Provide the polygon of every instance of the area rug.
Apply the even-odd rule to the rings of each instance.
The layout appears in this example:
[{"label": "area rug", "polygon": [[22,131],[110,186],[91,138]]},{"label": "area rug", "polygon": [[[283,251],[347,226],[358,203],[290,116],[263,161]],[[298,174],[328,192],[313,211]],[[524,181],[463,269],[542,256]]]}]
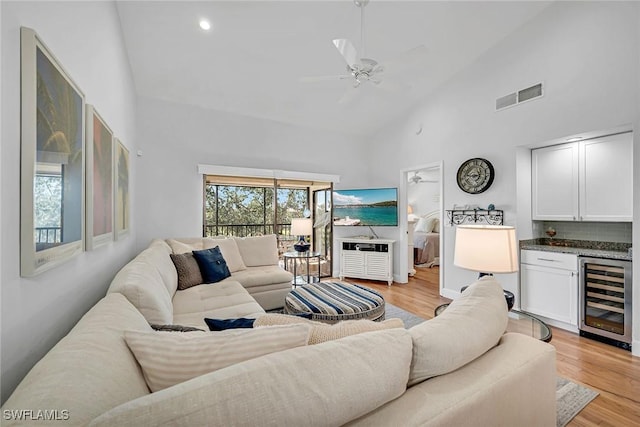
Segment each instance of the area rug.
[{"label": "area rug", "polygon": [[570,381],[561,377],[557,377],[556,393],[557,409],[557,426],[562,427],[566,426],[582,409],[596,397],[600,394],[593,390]]},{"label": "area rug", "polygon": [[418,324],[419,324],[426,320],[422,318],[402,309],[387,302],[385,304],[385,319],[396,318],[400,318],[403,322],[406,329],[408,329]]}]

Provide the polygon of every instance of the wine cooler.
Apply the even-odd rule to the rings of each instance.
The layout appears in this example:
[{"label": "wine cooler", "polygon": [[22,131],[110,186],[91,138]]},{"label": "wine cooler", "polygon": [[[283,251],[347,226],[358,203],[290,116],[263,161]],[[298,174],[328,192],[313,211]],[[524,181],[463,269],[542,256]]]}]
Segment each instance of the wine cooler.
[{"label": "wine cooler", "polygon": [[595,338],[601,338],[605,341],[626,349],[631,350],[632,328],[631,302],[632,296],[632,276],[631,261],[580,257],[580,275],[581,279],[580,294],[580,335]]}]

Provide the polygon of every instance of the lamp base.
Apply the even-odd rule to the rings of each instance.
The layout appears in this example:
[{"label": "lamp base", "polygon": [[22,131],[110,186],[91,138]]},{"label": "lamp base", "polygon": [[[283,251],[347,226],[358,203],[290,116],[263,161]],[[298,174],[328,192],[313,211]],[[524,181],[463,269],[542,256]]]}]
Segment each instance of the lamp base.
[{"label": "lamp base", "polygon": [[308,243],[303,243],[297,242],[299,243],[294,244],[294,249],[298,252],[306,252],[309,250],[310,246],[310,244]]}]

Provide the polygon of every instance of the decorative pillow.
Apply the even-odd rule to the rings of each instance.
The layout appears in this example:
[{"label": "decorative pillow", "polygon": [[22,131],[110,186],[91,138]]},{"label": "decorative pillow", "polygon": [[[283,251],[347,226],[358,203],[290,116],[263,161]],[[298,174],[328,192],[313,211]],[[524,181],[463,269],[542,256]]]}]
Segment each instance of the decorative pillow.
[{"label": "decorative pillow", "polygon": [[505,331],[508,320],[508,311],[502,288],[493,276],[484,276],[471,285],[438,316],[409,329],[413,342],[413,355],[408,386],[419,383],[429,378],[449,373],[472,361],[496,345]]},{"label": "decorative pillow", "polygon": [[191,332],[198,331],[205,332],[205,330],[199,328],[187,326],[177,325],[162,325],[152,324],[150,325],[155,331],[178,332]]},{"label": "decorative pillow", "polygon": [[420,218],[417,223],[415,227],[414,231],[421,232],[429,233],[432,232],[436,218]]},{"label": "decorative pillow", "polygon": [[232,275],[231,274],[224,258],[218,246],[214,248],[197,251],[193,251],[193,255],[196,260],[201,272],[203,280],[203,283],[216,283]]},{"label": "decorative pillow", "polygon": [[209,249],[218,246],[224,258],[231,273],[248,269],[244,262],[235,239],[231,238],[226,239],[220,238],[203,238],[203,249]]},{"label": "decorative pillow", "polygon": [[203,283],[203,278],[198,264],[192,253],[176,254],[169,254],[175,266],[178,278],[178,290],[183,290]]},{"label": "decorative pillow", "polygon": [[224,319],[217,319],[205,318],[204,320],[207,325],[211,331],[220,331],[229,329],[248,328],[252,328],[255,320],[254,318],[246,318]]},{"label": "decorative pillow", "polygon": [[339,322],[335,324],[329,324],[305,319],[298,316],[294,316],[282,314],[275,314],[267,313],[258,317],[254,323],[254,328],[277,325],[300,324],[312,325],[311,333],[308,344],[316,344],[366,332],[395,328],[404,328],[404,322],[400,319],[394,318],[379,322],[364,319],[356,320],[347,320]]},{"label": "decorative pillow", "polygon": [[178,334],[171,332],[147,332],[125,331],[124,336],[125,340],[141,367],[149,389],[155,392],[190,379],[237,363],[264,355],[306,345],[311,327],[307,325],[286,325],[269,328],[234,330],[218,332],[190,332]]}]

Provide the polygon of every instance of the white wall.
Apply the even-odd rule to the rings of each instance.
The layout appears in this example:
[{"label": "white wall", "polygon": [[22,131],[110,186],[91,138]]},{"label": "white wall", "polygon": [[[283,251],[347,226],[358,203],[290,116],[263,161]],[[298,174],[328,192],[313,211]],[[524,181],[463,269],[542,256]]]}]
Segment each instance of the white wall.
[{"label": "white wall", "polygon": [[[633,2],[619,3],[593,2],[558,2],[545,9],[542,13],[486,53],[476,62],[423,102],[404,120],[378,134],[374,142],[378,148],[372,153],[371,164],[385,164],[371,178],[371,185],[392,185],[397,182],[397,171],[415,164],[444,160],[444,207],[449,210],[455,204],[475,204],[486,206],[491,203],[505,211],[505,225],[517,225],[516,156],[522,157],[521,148],[564,136],[636,122],[640,110],[637,99],[639,67],[638,62],[638,4]],[[469,195],[458,189],[455,179],[456,170],[462,162],[473,157],[485,157],[495,166],[496,178],[491,188],[481,195]],[[444,242],[445,295],[455,296],[460,287],[474,280],[477,274],[453,266],[453,228],[445,227]],[[540,99],[498,112],[494,112],[495,98],[542,81],[545,85],[545,95]],[[517,273],[497,277],[505,288],[517,293]],[[521,238],[530,238],[530,226],[519,233]],[[423,123],[423,131],[417,136],[414,131],[418,123]],[[639,328],[640,315],[636,315],[636,334]],[[640,186],[636,185],[635,195],[640,194]]]},{"label": "white wall", "polygon": [[[135,153],[136,127],[135,94],[130,70],[121,35],[119,20],[113,2],[12,2],[2,1],[1,6],[2,105],[1,212],[1,266],[2,342],[1,369],[3,402],[30,368],[62,337],[97,300],[104,296],[107,287],[117,270],[135,254],[135,222],[128,238],[76,257],[62,265],[33,278],[21,279],[19,267],[20,227],[20,27],[25,26],[34,29],[84,92],[88,103],[93,104],[116,134],[130,150]],[[131,186],[135,184],[136,161],[132,155]],[[136,209],[135,188],[131,188],[132,209]]]},{"label": "white wall", "polygon": [[142,151],[142,157],[138,158],[138,203],[142,208],[137,211],[138,235],[138,249],[142,249],[154,238],[185,236],[201,236],[202,230],[203,186],[202,176],[197,173],[197,164],[205,164],[333,174],[342,176],[337,188],[367,185],[367,166],[360,153],[364,148],[362,140],[335,133],[288,125],[276,122],[143,97],[138,100],[139,136],[138,148]]},{"label": "white wall", "polygon": [[415,215],[421,216],[434,211],[438,210],[439,206],[440,188],[440,184],[435,182],[422,182],[420,183],[408,183],[407,188],[407,203],[412,207],[414,216]]}]

